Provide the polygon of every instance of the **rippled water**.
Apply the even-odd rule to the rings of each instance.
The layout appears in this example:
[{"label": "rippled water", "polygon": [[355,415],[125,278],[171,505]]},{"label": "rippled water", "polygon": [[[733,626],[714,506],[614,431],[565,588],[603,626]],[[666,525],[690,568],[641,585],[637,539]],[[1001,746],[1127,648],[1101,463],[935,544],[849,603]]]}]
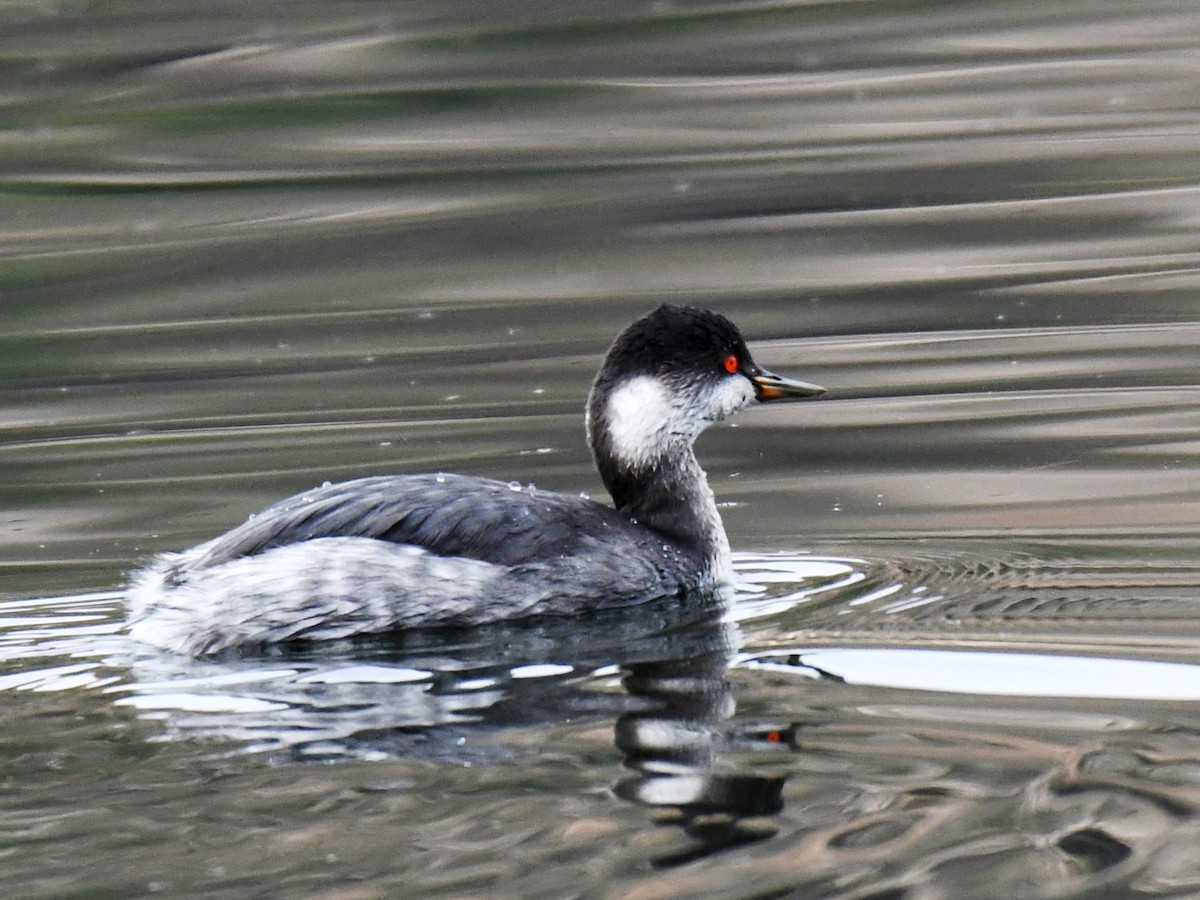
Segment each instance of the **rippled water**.
[{"label": "rippled water", "polygon": [[[0,740],[6,765],[0,801],[0,876],[10,896],[504,896],[945,898],[1193,896],[1200,888],[1200,653],[1196,609],[1200,602],[1200,314],[1200,13],[1190,1],[1002,3],[663,3],[619,10],[587,4],[10,5],[0,10],[0,574]],[[282,496],[327,480],[398,471],[460,471],[602,496],[582,438],[582,402],[599,356],[622,324],[667,298],[713,306],[739,322],[764,365],[830,387],[822,402],[752,410],[699,442],[745,582],[717,621],[669,604],[591,617],[197,662],[148,652],[123,636],[122,579],[150,554],[208,538]]]}]

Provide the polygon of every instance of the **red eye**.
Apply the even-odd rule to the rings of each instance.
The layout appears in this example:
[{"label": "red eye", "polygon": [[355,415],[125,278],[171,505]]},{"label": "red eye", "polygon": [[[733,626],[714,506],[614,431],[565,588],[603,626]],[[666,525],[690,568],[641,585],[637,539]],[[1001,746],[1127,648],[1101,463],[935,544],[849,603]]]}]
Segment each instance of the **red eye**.
[{"label": "red eye", "polygon": [[732,374],[737,372],[739,367],[739,361],[736,355],[730,354],[724,360],[723,365],[726,371]]}]

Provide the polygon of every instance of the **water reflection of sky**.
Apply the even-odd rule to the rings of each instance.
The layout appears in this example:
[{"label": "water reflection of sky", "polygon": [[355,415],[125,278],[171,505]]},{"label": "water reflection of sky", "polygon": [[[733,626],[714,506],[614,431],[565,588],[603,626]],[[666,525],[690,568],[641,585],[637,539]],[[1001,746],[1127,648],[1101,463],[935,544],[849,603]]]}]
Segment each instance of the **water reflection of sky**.
[{"label": "water reflection of sky", "polygon": [[738,664],[756,670],[799,674],[816,678],[832,676],[851,684],[914,690],[1013,697],[1043,697],[1166,700],[1200,700],[1200,665],[1133,659],[1000,652],[895,648],[822,648],[810,650],[793,650],[751,655]]}]

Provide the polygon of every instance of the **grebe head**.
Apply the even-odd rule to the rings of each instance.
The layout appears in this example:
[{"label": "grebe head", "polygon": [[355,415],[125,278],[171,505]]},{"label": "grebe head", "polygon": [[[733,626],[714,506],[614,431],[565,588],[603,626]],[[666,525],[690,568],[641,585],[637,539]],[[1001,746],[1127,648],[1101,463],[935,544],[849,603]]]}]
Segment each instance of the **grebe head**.
[{"label": "grebe head", "polygon": [[773,375],[755,363],[738,329],[724,316],[699,308],[665,304],[627,327],[614,341],[593,384],[587,407],[588,440],[600,472],[618,507],[624,507],[630,479],[657,473],[691,459],[691,444],[704,429],[756,400],[767,401],[813,397],[825,392],[822,387]]}]

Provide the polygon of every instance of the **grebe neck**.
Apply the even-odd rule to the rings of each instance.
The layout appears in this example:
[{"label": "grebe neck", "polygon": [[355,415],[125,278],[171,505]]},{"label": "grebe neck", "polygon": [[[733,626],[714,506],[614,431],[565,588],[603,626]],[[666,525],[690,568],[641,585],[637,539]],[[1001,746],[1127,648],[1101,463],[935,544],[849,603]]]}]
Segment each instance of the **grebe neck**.
[{"label": "grebe neck", "polygon": [[712,490],[693,450],[693,441],[709,422],[681,413],[657,378],[643,376],[629,380],[610,391],[594,389],[587,408],[587,437],[599,474],[617,509],[635,522],[658,531],[703,556],[711,573],[724,578],[730,570],[729,545]]}]

